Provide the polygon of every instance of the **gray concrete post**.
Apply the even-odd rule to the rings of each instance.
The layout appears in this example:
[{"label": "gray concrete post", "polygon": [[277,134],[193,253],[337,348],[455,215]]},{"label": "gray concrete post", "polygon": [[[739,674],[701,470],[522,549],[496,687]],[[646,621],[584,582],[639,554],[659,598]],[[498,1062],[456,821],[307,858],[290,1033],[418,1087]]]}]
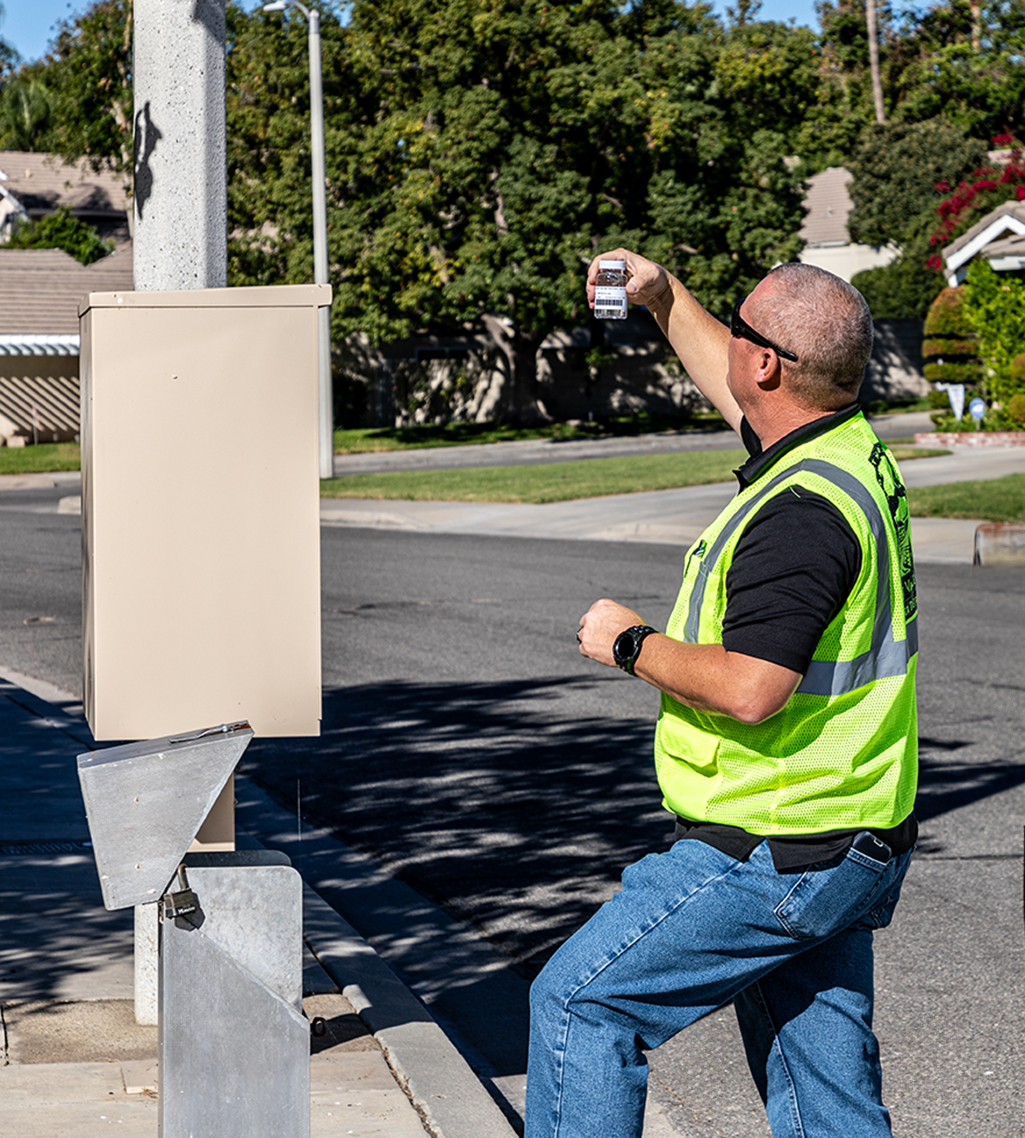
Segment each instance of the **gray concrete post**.
[{"label": "gray concrete post", "polygon": [[136,290],[224,287],[227,283],[227,204],[225,98],[225,0],[135,0],[134,21],[134,283]]},{"label": "gray concrete post", "polygon": [[[227,286],[227,197],[225,99],[225,0],[134,0],[134,215],[133,272],[135,290],[166,290]],[[137,1022],[156,1025],[158,970],[156,905],[143,905],[135,909],[135,1007]]]}]

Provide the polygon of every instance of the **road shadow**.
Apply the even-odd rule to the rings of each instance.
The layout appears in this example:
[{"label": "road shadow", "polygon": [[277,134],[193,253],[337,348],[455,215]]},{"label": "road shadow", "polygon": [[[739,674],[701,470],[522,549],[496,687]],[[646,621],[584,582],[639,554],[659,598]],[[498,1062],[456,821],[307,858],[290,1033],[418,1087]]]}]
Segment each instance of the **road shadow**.
[{"label": "road shadow", "polygon": [[594,693],[597,681],[545,678],[493,683],[383,683],[325,691],[322,736],[315,740],[254,740],[243,761],[243,769],[305,823],[329,827],[343,842],[379,856],[404,880],[464,918],[501,929],[500,940],[505,952],[528,967],[537,953],[546,956],[607,897],[625,864],[665,844],[671,828],[661,808],[651,760],[652,721],[580,715],[577,695]]},{"label": "road shadow", "polygon": [[[401,879],[458,916],[482,926],[528,977],[611,894],[625,865],[668,844],[671,827],[660,800],[651,758],[653,722],[593,713],[602,704],[601,680],[544,678],[490,683],[377,683],[325,692],[323,734],[316,740],[255,740],[243,761],[244,770],[306,824],[326,827],[345,843],[378,856]],[[971,761],[968,741],[941,742],[924,736],[918,814],[923,821],[1025,784],[1025,763]]]}]

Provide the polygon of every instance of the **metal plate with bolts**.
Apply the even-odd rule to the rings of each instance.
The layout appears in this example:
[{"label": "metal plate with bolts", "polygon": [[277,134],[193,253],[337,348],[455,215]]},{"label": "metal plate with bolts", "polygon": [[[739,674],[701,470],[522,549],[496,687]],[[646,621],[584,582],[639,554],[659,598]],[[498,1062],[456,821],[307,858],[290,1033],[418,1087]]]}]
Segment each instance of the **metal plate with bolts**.
[{"label": "metal plate with bolts", "polygon": [[105,907],[110,910],[158,901],[254,734],[248,723],[234,723],[78,755],[79,776]]}]

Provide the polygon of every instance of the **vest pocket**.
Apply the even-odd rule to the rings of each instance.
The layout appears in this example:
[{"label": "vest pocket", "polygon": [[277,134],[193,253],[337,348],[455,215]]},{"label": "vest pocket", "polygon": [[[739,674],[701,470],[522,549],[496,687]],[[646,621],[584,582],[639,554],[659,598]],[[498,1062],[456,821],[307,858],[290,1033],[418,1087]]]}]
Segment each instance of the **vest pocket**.
[{"label": "vest pocket", "polygon": [[796,939],[824,939],[846,928],[868,911],[892,882],[895,860],[885,863],[872,862],[850,850],[841,862],[810,868],[803,873],[786,896],[774,907],[775,916],[787,934]]},{"label": "vest pocket", "polygon": [[657,731],[657,754],[660,758],[675,760],[706,776],[715,773],[717,769],[717,755],[723,738],[718,734],[707,732],[694,725],[663,714],[659,721]]}]

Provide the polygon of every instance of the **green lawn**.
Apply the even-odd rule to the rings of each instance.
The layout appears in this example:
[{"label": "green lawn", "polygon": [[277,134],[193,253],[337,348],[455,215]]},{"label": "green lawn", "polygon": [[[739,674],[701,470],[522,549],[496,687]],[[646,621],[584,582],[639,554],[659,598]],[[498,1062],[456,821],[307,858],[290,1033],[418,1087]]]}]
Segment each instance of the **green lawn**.
[{"label": "green lawn", "polygon": [[966,482],[908,489],[909,502],[912,515],[922,517],[943,517],[981,519],[997,522],[1025,522],[1025,472],[997,479]]},{"label": "green lawn", "polygon": [[[543,503],[690,486],[732,480],[732,472],[745,459],[742,450],[692,451],[657,455],[628,456],[525,466],[513,466],[427,471],[400,471],[376,474],[353,475],[321,481],[321,496],[329,498],[356,498],[490,502]],[[898,447],[893,450],[898,460],[949,453],[925,448]]]},{"label": "green lawn", "polygon": [[78,443],[53,443],[22,447],[0,447],[0,474],[46,473],[62,471],[74,471],[80,469],[80,448]]},{"label": "green lawn", "polygon": [[418,500],[452,500],[476,502],[543,503],[725,481],[744,457],[740,451],[711,451],[584,460],[525,466],[511,466],[429,471],[408,471],[346,476],[321,482],[321,496],[343,498],[394,498]]}]

